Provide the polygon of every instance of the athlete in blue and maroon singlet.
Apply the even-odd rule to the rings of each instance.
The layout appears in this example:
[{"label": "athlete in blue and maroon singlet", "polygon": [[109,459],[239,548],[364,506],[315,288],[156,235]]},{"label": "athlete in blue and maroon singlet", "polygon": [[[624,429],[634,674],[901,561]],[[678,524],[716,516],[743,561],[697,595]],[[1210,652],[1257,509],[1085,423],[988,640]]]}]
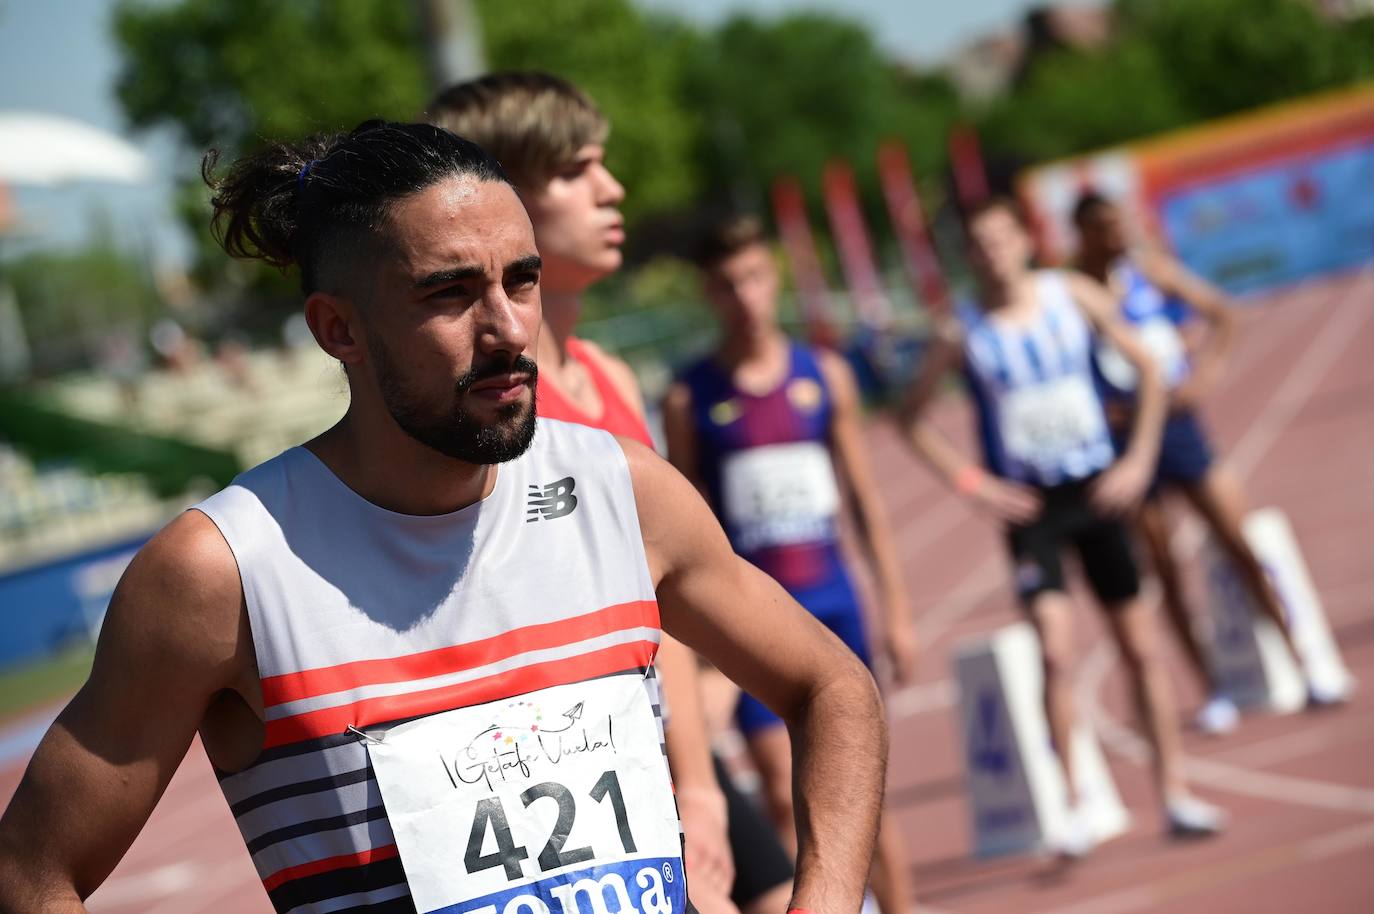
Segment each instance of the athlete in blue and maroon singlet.
[{"label": "athlete in blue and maroon singlet", "polygon": [[[720,350],[688,369],[670,390],[664,404],[664,420],[670,460],[702,490],[712,504],[737,552],[772,576],[867,663],[870,656],[857,596],[840,552],[837,532],[842,487],[848,491],[858,537],[875,576],[877,602],[894,679],[903,683],[911,671],[916,647],[906,594],[877,487],[865,456],[857,385],[847,364],[836,354],[791,342],[778,325],[776,306],[780,279],[767,241],[756,219],[736,218],[721,224],[702,246],[699,258],[707,293],[723,326]],[[751,695],[742,694],[736,716],[765,784],[769,808],[782,835],[795,847],[791,787],[791,756],[788,738],[777,717]],[[904,914],[912,909],[912,889],[897,831],[884,822],[873,878],[873,891],[884,914]]]}]

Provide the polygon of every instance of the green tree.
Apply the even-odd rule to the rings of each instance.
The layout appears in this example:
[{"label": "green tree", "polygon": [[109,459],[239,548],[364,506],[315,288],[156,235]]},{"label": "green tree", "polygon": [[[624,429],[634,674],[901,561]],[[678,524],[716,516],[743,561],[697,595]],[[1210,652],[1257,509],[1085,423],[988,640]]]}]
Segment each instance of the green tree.
[{"label": "green tree", "polygon": [[1169,68],[1152,43],[1130,37],[1101,52],[1057,51],[1034,63],[1018,90],[997,100],[982,113],[979,125],[985,147],[993,153],[1025,161],[1038,161],[1119,143],[1185,124],[1196,118],[1192,111],[1178,95],[1178,89],[1169,76]]},{"label": "green tree", "polygon": [[107,224],[87,247],[72,251],[44,251],[7,259],[0,267],[6,281],[13,289],[38,374],[87,365],[106,335],[117,329],[140,338],[147,324],[163,310],[148,264],[115,244],[113,232]]},{"label": "green tree", "polygon": [[217,146],[235,154],[260,144],[264,138],[296,138],[312,132],[346,129],[369,117],[407,118],[420,109],[427,91],[423,57],[416,42],[417,26],[412,5],[384,0],[352,0],[346,3],[311,0],[283,3],[272,0],[184,0],[173,4],[122,0],[114,16],[114,33],[125,60],[117,82],[117,94],[132,123],[138,127],[171,125],[194,150]]},{"label": "green tree", "polygon": [[649,18],[627,0],[561,0],[555,3],[512,3],[507,0],[479,0],[488,64],[493,69],[538,69],[566,77],[588,93],[608,118],[613,128],[608,147],[608,164],[628,189],[624,209],[630,221],[643,214],[686,206],[699,191],[701,176],[692,154],[700,121],[680,92],[680,74],[685,44],[692,40],[690,31],[668,20]]},{"label": "green tree", "polygon": [[851,163],[868,200],[875,199],[874,153],[881,140],[894,135],[906,140],[920,168],[932,171],[943,165],[943,135],[957,108],[953,92],[942,79],[905,73],[888,62],[863,26],[828,14],[802,12],[768,22],[740,15],[692,46],[684,87],[707,121],[699,153],[714,188],[729,192],[736,200],[763,204],[771,180],[784,173],[797,176],[815,199],[826,160],[841,156]]}]

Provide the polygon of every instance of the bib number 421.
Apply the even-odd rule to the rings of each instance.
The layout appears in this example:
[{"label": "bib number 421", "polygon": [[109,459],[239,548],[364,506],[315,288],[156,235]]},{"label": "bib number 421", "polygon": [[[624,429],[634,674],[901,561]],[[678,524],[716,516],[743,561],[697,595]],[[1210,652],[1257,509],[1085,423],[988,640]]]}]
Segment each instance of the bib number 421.
[{"label": "bib number 421", "polygon": [[[505,809],[499,798],[490,797],[477,802],[463,863],[469,875],[499,866],[503,868],[507,879],[513,881],[525,878],[521,862],[529,857],[527,848],[514,842]],[[552,832],[537,858],[540,869],[545,873],[594,859],[595,853],[590,846],[564,849],[576,816],[575,795],[563,784],[549,781],[533,785],[521,793],[519,798],[526,809],[541,799],[557,802],[558,813]],[[609,798],[622,847],[627,854],[637,852],[619,780],[614,770],[606,770],[588,794],[598,804]],[[482,853],[488,831],[493,835],[496,851]]]}]

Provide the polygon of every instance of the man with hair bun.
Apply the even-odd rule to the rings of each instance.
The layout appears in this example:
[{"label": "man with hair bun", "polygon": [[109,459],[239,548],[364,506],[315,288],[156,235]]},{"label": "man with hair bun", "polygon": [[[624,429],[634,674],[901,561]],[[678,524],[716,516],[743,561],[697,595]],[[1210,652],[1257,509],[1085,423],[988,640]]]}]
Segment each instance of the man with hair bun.
[{"label": "man with hair bun", "polygon": [[[909,603],[878,489],[863,449],[860,397],[852,371],[839,355],[789,340],[778,322],[779,271],[761,222],[751,215],[735,215],[719,220],[699,241],[695,255],[706,294],[721,328],[717,351],[688,367],[666,393],[663,412],[671,462],[705,494],[739,554],[771,575],[868,665],[871,653],[858,598],[838,542],[838,522],[846,490],[855,530],[873,574],[885,648],[895,682],[905,684],[913,670],[916,648]],[[740,693],[735,719],[763,780],[768,806],[787,843],[795,847],[791,746],[781,720],[748,691]],[[873,890],[883,914],[902,914],[914,905],[904,846],[894,822],[884,819],[873,874]]]},{"label": "man with hair bun", "polygon": [[[477,142],[501,161],[530,215],[543,264],[544,325],[536,356],[540,415],[593,426],[652,445],[638,382],[627,364],[575,334],[586,290],[621,267],[624,232],[619,207],[625,191],[605,164],[605,146],[611,127],[586,93],[562,78],[541,72],[498,72],[446,88],[428,104],[427,119]],[[737,906],[747,914],[782,914],[793,874],[791,863],[768,824],[712,761],[693,656],[669,637],[658,654],[658,670],[665,698],[668,754],[683,822],[687,868],[696,888],[694,901],[704,914],[732,914]]]},{"label": "man with hair bun", "polygon": [[[294,914],[529,911],[595,914],[614,896],[621,912],[676,914],[688,910],[679,831],[655,707],[652,665],[663,627],[766,698],[794,730],[807,806],[793,905],[822,913],[857,914],[876,829],[886,737],[875,686],[862,666],[770,580],[739,559],[690,484],[638,441],[535,414],[542,263],[526,211],[497,161],[475,144],[431,125],[368,122],[345,134],[271,146],[235,162],[221,178],[207,158],[218,234],[229,254],[300,269],[306,319],[319,346],[345,367],[349,408],[333,429],[252,469],[169,524],[138,553],[115,590],[89,679],[45,734],[0,825],[0,913],[75,913],[121,860],[198,733],[275,910]],[[741,600],[755,608],[747,619],[733,612]]]}]

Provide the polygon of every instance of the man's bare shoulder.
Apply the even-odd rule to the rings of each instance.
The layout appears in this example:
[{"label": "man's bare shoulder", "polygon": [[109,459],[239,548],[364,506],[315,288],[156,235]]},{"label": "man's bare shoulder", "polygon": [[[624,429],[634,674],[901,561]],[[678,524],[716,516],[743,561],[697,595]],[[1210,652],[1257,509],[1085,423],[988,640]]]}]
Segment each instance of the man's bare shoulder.
[{"label": "man's bare shoulder", "polygon": [[174,519],[137,553],[118,585],[107,622],[141,631],[153,626],[172,639],[201,633],[202,644],[186,643],[186,651],[193,653],[212,648],[213,644],[229,645],[236,643],[241,621],[243,594],[238,567],[232,551],[214,522],[201,511],[187,510]]}]

